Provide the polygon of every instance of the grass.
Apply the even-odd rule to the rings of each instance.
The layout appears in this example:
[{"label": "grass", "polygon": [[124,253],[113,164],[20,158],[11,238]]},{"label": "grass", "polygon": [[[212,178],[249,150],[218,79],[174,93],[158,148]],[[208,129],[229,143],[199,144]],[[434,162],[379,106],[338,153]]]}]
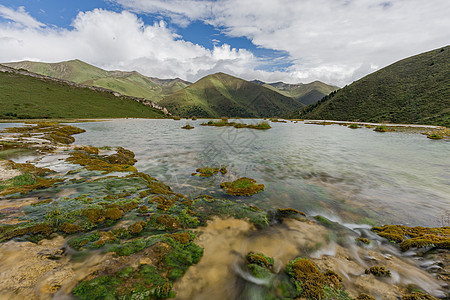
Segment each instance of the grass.
[{"label": "grass", "polygon": [[124,95],[145,98],[155,102],[161,101],[164,97],[174,93],[190,84],[185,81],[177,79],[171,80],[162,80],[145,76],[136,72],[127,72],[107,71],[88,64],[79,60],[65,61],[67,62],[53,63],[31,62],[26,61],[14,63],[4,64],[14,68],[21,68],[39,74],[75,82],[81,84],[95,86],[116,91]]},{"label": "grass", "polygon": [[325,97],[320,101],[301,110],[288,115],[289,118],[321,119],[363,122],[384,123],[424,124],[450,126],[450,78],[447,73],[450,66],[450,46],[444,47],[404,59],[371,74]]},{"label": "grass", "polygon": [[338,87],[329,85],[319,81],[315,81],[310,83],[304,84],[303,83],[297,84],[287,84],[282,82],[272,83],[264,83],[263,85],[280,93],[288,97],[290,97],[306,105],[308,105],[317,102],[325,96],[338,89]]},{"label": "grass", "polygon": [[9,119],[40,119],[63,118],[120,118],[129,117],[152,118],[163,118],[166,116],[160,111],[149,107],[130,99],[116,97],[110,93],[104,92],[94,91],[87,88],[79,88],[65,83],[35,78],[28,76],[12,73],[0,72],[0,105],[2,108],[0,112],[0,118]]},{"label": "grass", "polygon": [[237,117],[271,117],[284,114],[304,106],[300,102],[285,96],[263,86],[250,82],[222,73],[216,73],[205,77],[184,89],[177,92],[163,99],[160,104],[165,107],[172,113],[185,117],[218,118],[222,116]]}]

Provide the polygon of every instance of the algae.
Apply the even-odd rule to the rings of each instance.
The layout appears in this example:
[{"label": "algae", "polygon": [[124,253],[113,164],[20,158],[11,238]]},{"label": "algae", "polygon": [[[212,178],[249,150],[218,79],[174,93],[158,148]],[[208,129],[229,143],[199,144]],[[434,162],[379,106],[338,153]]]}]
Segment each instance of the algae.
[{"label": "algae", "polygon": [[401,225],[386,225],[379,227],[373,227],[372,231],[376,232],[379,236],[383,237],[391,241],[399,244],[400,248],[404,251],[413,248],[419,248],[431,246],[432,247],[444,249],[450,249],[450,227],[446,226],[433,228],[427,227],[409,227]]},{"label": "algae", "polygon": [[379,266],[373,266],[365,270],[365,274],[372,274],[377,277],[391,277],[391,274],[390,270],[385,269],[385,267]]},{"label": "algae", "polygon": [[231,182],[225,182],[221,183],[220,187],[224,189],[227,194],[238,196],[250,196],[264,190],[264,184],[257,184],[256,180],[250,178],[244,177],[243,177]]}]

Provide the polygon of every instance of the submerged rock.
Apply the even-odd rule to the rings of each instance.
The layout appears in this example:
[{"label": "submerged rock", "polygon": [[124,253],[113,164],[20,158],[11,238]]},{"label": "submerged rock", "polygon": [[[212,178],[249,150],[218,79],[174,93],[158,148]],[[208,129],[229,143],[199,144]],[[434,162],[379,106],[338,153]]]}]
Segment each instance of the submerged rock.
[{"label": "submerged rock", "polygon": [[221,183],[220,187],[224,189],[227,194],[238,196],[250,196],[264,190],[264,184],[257,184],[256,180],[250,178],[244,177],[243,177],[231,182],[225,182]]}]

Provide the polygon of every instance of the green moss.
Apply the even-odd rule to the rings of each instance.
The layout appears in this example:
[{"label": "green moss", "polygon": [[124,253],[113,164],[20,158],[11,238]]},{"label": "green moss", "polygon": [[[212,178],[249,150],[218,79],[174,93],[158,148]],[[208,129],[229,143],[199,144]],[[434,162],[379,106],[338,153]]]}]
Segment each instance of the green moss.
[{"label": "green moss", "polygon": [[256,180],[249,178],[243,177],[231,182],[224,182],[220,184],[221,188],[225,189],[226,193],[231,195],[240,196],[250,196],[264,190],[264,185],[262,184],[258,184],[257,185]]},{"label": "green moss", "polygon": [[405,295],[400,299],[403,300],[437,300],[436,298],[424,293],[418,292],[413,292],[413,293],[406,295]]},{"label": "green moss", "polygon": [[194,243],[190,242],[185,244],[183,244],[174,239],[168,239],[167,242],[171,247],[171,251],[165,256],[164,260],[169,270],[168,279],[175,280],[179,278],[187,271],[188,267],[192,265],[197,263],[203,255],[203,249]]},{"label": "green moss", "polygon": [[100,239],[100,236],[98,231],[94,231],[75,237],[71,238],[68,242],[69,246],[76,250],[80,250],[80,248],[85,246]]},{"label": "green moss", "polygon": [[355,129],[359,128],[361,127],[356,124],[351,124],[347,127],[353,129]]},{"label": "green moss", "polygon": [[180,228],[181,226],[180,222],[175,218],[169,215],[165,214],[164,215],[160,215],[156,217],[156,221],[159,225],[162,230],[174,230]]},{"label": "green moss", "polygon": [[88,170],[94,170],[101,171],[105,173],[116,172],[137,172],[137,169],[133,165],[136,161],[134,158],[134,153],[130,151],[120,147],[116,149],[116,153],[108,156],[103,156],[97,155],[87,152],[84,150],[76,150],[70,153],[70,155],[65,161],[73,163],[78,164],[84,167]]},{"label": "green moss", "polygon": [[170,199],[166,196],[156,196],[150,200],[151,203],[155,203],[159,204],[157,206],[158,209],[166,211],[173,207],[175,203],[175,201]]},{"label": "green moss", "polygon": [[391,273],[390,270],[386,270],[385,267],[375,266],[374,266],[367,269],[365,270],[365,274],[372,274],[377,277],[391,277]]},{"label": "green moss", "polygon": [[335,223],[325,217],[320,215],[318,215],[314,217],[316,220],[325,225],[329,226],[333,226],[334,224]]},{"label": "green moss", "polygon": [[202,167],[202,168],[195,169],[197,173],[192,173],[193,176],[208,177],[212,176],[218,173],[219,172],[219,168],[213,167]]},{"label": "green moss", "polygon": [[22,225],[18,226],[20,227],[15,228],[13,227],[0,233],[0,241],[3,241],[11,239],[19,236],[28,235],[38,235],[43,238],[48,237],[53,231],[53,227],[48,224],[43,223],[40,223],[36,224],[28,225],[30,224]]},{"label": "green moss", "polygon": [[137,222],[136,222],[131,225],[130,225],[128,229],[130,233],[134,234],[138,234],[144,230],[147,224],[143,221],[139,221]]},{"label": "green moss", "polygon": [[110,250],[119,256],[128,256],[144,249],[147,245],[146,241],[144,239],[140,238],[115,246]]},{"label": "green moss", "polygon": [[374,131],[379,132],[383,132],[394,131],[393,129],[389,129],[384,125],[378,125],[380,126],[376,126],[374,130]]},{"label": "green moss", "polygon": [[328,270],[324,273],[321,273],[315,264],[306,258],[298,258],[288,263],[286,268],[286,272],[291,278],[297,290],[297,296],[309,299],[352,299],[342,289],[342,279],[333,270]]},{"label": "green moss", "polygon": [[287,267],[287,273],[297,280],[301,282],[305,280],[310,277],[311,277],[321,276],[321,274],[314,263],[309,260],[305,258],[297,258],[289,263]]},{"label": "green moss", "polygon": [[249,271],[254,277],[262,279],[267,279],[272,277],[273,275],[273,273],[268,269],[258,264],[248,264],[247,267]]},{"label": "green moss", "polygon": [[342,278],[335,272],[331,270],[327,270],[324,274],[323,272],[324,279],[324,283],[329,286],[336,289],[342,289]]},{"label": "green moss", "polygon": [[358,242],[368,245],[370,244],[370,240],[366,238],[356,238],[355,240]]},{"label": "green moss", "polygon": [[271,128],[271,127],[267,121],[262,121],[262,122],[255,124],[251,124],[247,125],[247,128],[255,129],[260,130],[267,130]]},{"label": "green moss", "polygon": [[376,232],[377,234],[399,244],[402,250],[405,251],[411,248],[433,246],[439,248],[446,249],[450,249],[450,227],[437,227],[433,228],[427,227],[409,227],[401,225],[386,225],[379,227],[373,227],[372,231]]},{"label": "green moss", "polygon": [[187,244],[190,242],[191,238],[191,236],[189,232],[180,232],[182,233],[177,233],[167,234],[166,236],[171,238],[182,244]]},{"label": "green moss", "polygon": [[290,218],[300,216],[306,217],[306,214],[302,212],[292,208],[278,208],[277,211],[277,218]]},{"label": "green moss", "polygon": [[360,294],[357,298],[354,299],[357,300],[375,300],[375,298],[371,296],[364,293]]},{"label": "green moss", "polygon": [[188,129],[187,130],[193,129],[196,127],[189,125],[191,124],[187,124],[184,126],[180,128],[184,129]]},{"label": "green moss", "polygon": [[138,211],[141,213],[146,213],[148,211],[148,207],[145,205],[143,205],[139,207]]},{"label": "green moss", "polygon": [[250,264],[254,264],[258,265],[262,267],[268,268],[272,267],[274,262],[272,258],[266,256],[262,253],[259,253],[249,252],[246,257],[247,262]]},{"label": "green moss", "polygon": [[60,227],[60,231],[61,230],[66,233],[69,234],[75,233],[83,231],[83,228],[79,225],[67,223],[65,223]]},{"label": "green moss", "polygon": [[448,237],[443,237],[435,235],[425,235],[418,237],[404,240],[400,244],[400,248],[404,251],[408,250],[412,248],[422,248],[431,246],[434,247],[444,249],[450,249],[450,238]]},{"label": "green moss", "polygon": [[121,218],[123,216],[124,212],[124,211],[118,208],[108,208],[104,213],[105,217],[112,220],[117,220]]},{"label": "green moss", "polygon": [[120,283],[120,280],[111,276],[101,276],[96,278],[89,281],[85,281],[76,286],[71,292],[80,299],[86,300],[116,299],[117,291],[113,288]]},{"label": "green moss", "polygon": [[221,166],[221,169],[220,167],[219,172],[223,175],[225,175],[228,171],[226,166]]}]

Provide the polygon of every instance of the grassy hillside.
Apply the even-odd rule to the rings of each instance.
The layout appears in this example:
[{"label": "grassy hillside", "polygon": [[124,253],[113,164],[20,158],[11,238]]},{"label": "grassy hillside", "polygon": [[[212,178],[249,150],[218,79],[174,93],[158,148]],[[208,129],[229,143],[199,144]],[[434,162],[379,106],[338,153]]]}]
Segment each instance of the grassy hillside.
[{"label": "grassy hillside", "polygon": [[296,112],[286,115],[291,118],[324,119],[355,121],[406,123],[450,126],[450,46],[445,47],[404,59],[369,75],[349,85],[316,103]]},{"label": "grassy hillside", "polygon": [[278,92],[284,95],[295,99],[306,105],[314,103],[320,100],[325,96],[338,89],[338,87],[330,85],[324,83],[319,81],[315,81],[307,84],[287,84],[282,82],[270,83],[264,83],[259,81],[255,81],[255,83],[259,83],[266,87]]},{"label": "grassy hillside", "polygon": [[18,69],[22,69],[39,74],[75,82],[81,84],[95,86],[113,90],[125,95],[143,98],[156,102],[171,94],[186,87],[189,83],[180,79],[171,79],[163,80],[145,76],[136,72],[107,71],[78,60],[72,60],[70,61],[55,63],[46,63],[25,61],[12,63],[6,63],[3,65]]},{"label": "grassy hillside", "polygon": [[205,77],[184,89],[162,100],[159,104],[167,108],[171,113],[185,117],[189,116],[206,117],[219,117],[223,116],[234,117],[268,117],[279,116],[289,111],[300,108],[304,105],[291,98],[287,97],[260,85],[250,82],[222,73],[217,73]]},{"label": "grassy hillside", "polygon": [[49,79],[42,79],[14,73],[4,72],[0,72],[0,118],[108,118],[129,117],[162,118],[166,116],[160,111],[149,107],[130,99],[123,99],[115,96],[107,92],[94,91],[88,88],[80,88],[75,86]]}]

